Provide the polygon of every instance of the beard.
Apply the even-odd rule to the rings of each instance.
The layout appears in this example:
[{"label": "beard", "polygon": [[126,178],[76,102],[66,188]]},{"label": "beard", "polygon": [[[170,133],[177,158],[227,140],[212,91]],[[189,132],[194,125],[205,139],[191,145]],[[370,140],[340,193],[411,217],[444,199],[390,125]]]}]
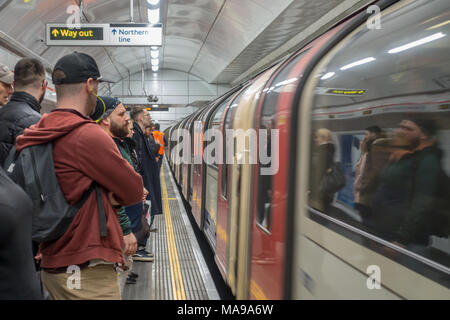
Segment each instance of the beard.
[{"label": "beard", "polygon": [[114,137],[123,138],[127,136],[129,132],[128,129],[128,125],[124,126],[121,126],[116,123],[117,122],[111,121],[110,130],[112,134]]}]

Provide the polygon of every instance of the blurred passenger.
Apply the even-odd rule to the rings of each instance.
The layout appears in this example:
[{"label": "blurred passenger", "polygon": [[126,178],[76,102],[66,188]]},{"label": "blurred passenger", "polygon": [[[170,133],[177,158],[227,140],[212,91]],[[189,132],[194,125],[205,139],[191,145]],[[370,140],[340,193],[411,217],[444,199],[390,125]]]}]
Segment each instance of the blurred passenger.
[{"label": "blurred passenger", "polygon": [[6,105],[9,100],[10,96],[12,95],[14,90],[13,85],[14,76],[13,74],[6,65],[0,63],[0,107]]},{"label": "blurred passenger", "polygon": [[312,207],[324,212],[328,212],[334,195],[333,193],[324,192],[323,187],[324,179],[327,173],[331,173],[334,161],[335,151],[335,147],[332,138],[331,131],[325,128],[321,128],[316,131],[314,139],[315,145],[313,148],[313,156],[311,164],[310,179],[311,179],[310,202]]},{"label": "blurred passenger", "polygon": [[434,121],[425,119],[402,120],[391,144],[395,147],[389,158],[389,162],[379,175],[379,185],[374,200],[373,210],[376,230],[386,239],[405,246],[426,246],[431,235],[446,236],[450,234],[448,225],[450,214],[448,206],[440,207],[441,200],[448,199],[448,195],[443,195],[442,190],[449,190],[441,163],[443,152],[437,145],[436,135],[437,131]]},{"label": "blurred passenger", "polygon": [[160,145],[156,142],[152,133],[153,133],[154,127],[153,123],[151,122],[147,127],[146,125],[145,129],[144,133],[149,143],[152,155],[154,156],[156,162],[159,163],[159,151]]},{"label": "blurred passenger", "polygon": [[[36,59],[25,58],[18,61],[14,70],[14,81],[13,83],[15,90],[6,106],[0,109],[0,164],[2,167],[10,150],[15,143],[16,137],[23,133],[24,129],[29,127],[39,121],[41,117],[40,111],[47,87],[46,76],[44,66]],[[13,73],[9,73],[7,77],[13,77]]]},{"label": "blurred passenger", "polygon": [[[136,108],[131,111],[131,117],[134,122],[134,134],[133,138],[136,143],[136,152],[138,156],[140,166],[139,171],[143,179],[145,188],[147,189],[149,193],[147,197],[151,204],[150,218],[151,216],[150,227],[153,225],[155,215],[162,214],[162,205],[160,180],[158,172],[158,166],[152,151],[151,145],[144,134],[145,127],[150,125],[151,118],[145,108]],[[144,255],[149,253],[145,251],[145,246],[140,246],[136,254],[140,254]],[[143,213],[147,212],[147,206]],[[151,231],[156,231],[156,229],[151,229]]]},{"label": "blurred passenger", "polygon": [[154,139],[156,144],[160,146],[159,150],[158,151],[158,161],[159,171],[161,170],[162,160],[163,162],[164,150],[164,133],[161,133],[160,128],[160,124],[158,123],[156,123],[153,130],[152,135]]},{"label": "blurred passenger", "polygon": [[42,299],[41,290],[39,279],[34,267],[32,252],[32,218],[33,206],[31,201],[24,191],[11,180],[4,171],[0,167],[0,206],[1,210],[0,217],[0,300]]},{"label": "blurred passenger", "polygon": [[[124,243],[122,232],[116,212],[122,206],[137,203],[143,199],[143,186],[141,178],[121,155],[111,138],[94,122],[87,117],[95,111],[98,87],[101,77],[95,60],[87,54],[74,52],[61,58],[56,64],[52,76],[57,95],[57,108],[47,115],[17,138],[16,145],[18,151],[29,146],[42,143],[52,142],[55,170],[61,189],[70,205],[75,205],[95,181],[101,188],[102,210],[100,211],[96,192],[92,192],[63,236],[54,241],[41,243],[40,248],[42,279],[45,288],[53,299],[120,299],[120,291],[115,264],[124,265],[123,254]],[[68,285],[70,281],[78,277],[73,287]]]},{"label": "blurred passenger", "polygon": [[354,192],[354,198],[355,208],[360,214],[364,224],[366,224],[371,215],[371,208],[374,192],[376,188],[376,182],[378,174],[384,166],[387,160],[387,156],[380,158],[380,153],[375,151],[378,142],[386,136],[379,126],[371,126],[366,128],[365,135],[361,143],[361,156],[356,165],[355,169]]}]

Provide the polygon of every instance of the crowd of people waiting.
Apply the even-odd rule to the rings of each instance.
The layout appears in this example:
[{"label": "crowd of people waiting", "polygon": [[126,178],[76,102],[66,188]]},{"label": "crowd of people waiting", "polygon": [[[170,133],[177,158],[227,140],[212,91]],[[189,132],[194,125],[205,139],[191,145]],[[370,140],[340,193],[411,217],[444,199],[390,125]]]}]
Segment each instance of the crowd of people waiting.
[{"label": "crowd of people waiting", "polygon": [[[41,104],[47,90],[46,72],[41,62],[30,58],[20,59],[12,72],[5,65],[0,64],[0,164],[0,230],[0,299],[121,299],[123,286],[137,283],[139,275],[131,270],[133,261],[152,262],[155,258],[153,253],[147,251],[150,232],[156,232],[154,217],[163,213],[161,195],[160,172],[164,148],[164,137],[159,130],[159,124],[153,125],[148,111],[142,107],[132,109],[129,116],[123,103],[116,98],[97,95],[99,83],[105,81],[101,76],[95,60],[87,54],[74,52],[57,61],[52,74],[57,99],[56,108],[47,114],[41,115]],[[51,146],[56,186],[51,186],[51,176],[41,177],[37,173],[43,165],[43,156],[34,150],[35,146]],[[46,204],[58,200],[60,207],[66,206],[72,214],[71,218],[51,217],[49,212],[42,212]],[[44,193],[50,186],[62,191],[63,199]],[[54,238],[41,236],[48,231]]]}]

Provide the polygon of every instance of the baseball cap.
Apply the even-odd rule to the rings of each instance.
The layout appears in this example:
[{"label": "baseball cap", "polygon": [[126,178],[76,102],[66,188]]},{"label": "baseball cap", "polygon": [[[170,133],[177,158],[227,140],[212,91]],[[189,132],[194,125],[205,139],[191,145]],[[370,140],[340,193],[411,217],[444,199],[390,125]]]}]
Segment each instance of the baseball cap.
[{"label": "baseball cap", "polygon": [[0,63],[0,81],[8,84],[12,84],[14,79],[14,75],[6,65]]},{"label": "baseball cap", "polygon": [[94,113],[90,116],[90,118],[97,122],[107,118],[116,108],[121,102],[120,100],[114,97],[102,96],[98,96],[97,99],[96,105]]},{"label": "baseball cap", "polygon": [[[68,84],[81,83],[87,81],[90,77],[101,82],[113,82],[104,79],[101,77],[96,61],[92,57],[84,53],[74,52],[59,59],[56,64],[52,76],[52,80],[54,85]],[[56,75],[54,72],[58,70],[63,72]]]}]

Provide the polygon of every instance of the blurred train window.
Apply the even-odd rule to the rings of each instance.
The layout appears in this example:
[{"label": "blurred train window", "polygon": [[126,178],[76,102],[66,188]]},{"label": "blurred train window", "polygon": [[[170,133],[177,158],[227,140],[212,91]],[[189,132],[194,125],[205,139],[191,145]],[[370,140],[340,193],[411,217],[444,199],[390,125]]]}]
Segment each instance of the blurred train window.
[{"label": "blurred train window", "polygon": [[[261,147],[265,150],[261,152],[270,159],[272,158],[271,149],[272,142],[271,139],[271,130],[275,127],[275,123],[277,102],[282,92],[295,90],[299,77],[290,75],[293,68],[308,50],[305,50],[292,59],[268,85],[262,90],[265,92],[260,121],[259,126],[259,130],[265,130],[266,136],[266,143]],[[258,175],[258,184],[257,219],[256,218],[257,225],[266,231],[270,232],[271,223],[273,188],[273,175],[267,175],[261,174],[261,168],[259,168]],[[270,168],[273,163],[269,162],[264,164],[260,163],[260,167],[265,167]]]},{"label": "blurred train window", "polygon": [[[240,98],[243,94],[246,88],[242,88],[241,91],[231,103],[226,113],[223,129],[222,136],[224,142],[223,145],[223,161],[224,165],[222,167],[221,191],[222,197],[226,199],[228,192],[228,177],[227,146],[229,141],[227,141],[226,132],[227,129],[232,129],[232,119],[234,119],[234,115]],[[229,98],[231,99],[234,95]],[[236,150],[236,147],[233,148]]]},{"label": "blurred train window", "polygon": [[[231,96],[226,99],[221,104],[214,112],[210,120],[209,129],[214,129],[219,131],[222,117],[224,111],[226,106],[231,99]],[[213,149],[211,154],[214,159],[217,155],[216,154],[217,149]],[[217,169],[218,168],[216,163],[210,165]],[[212,143],[216,140],[214,138],[208,143]],[[220,142],[219,145],[221,145]]]},{"label": "blurred train window", "polygon": [[436,269],[449,271],[450,263],[450,54],[450,6],[448,0],[420,0],[414,2],[402,1],[382,12],[381,17],[381,29],[372,29],[362,26],[339,44],[336,48],[322,60],[325,67],[311,77],[317,77],[312,113],[311,149],[309,187],[309,201],[310,217],[320,218],[319,211],[357,229],[367,243],[381,238],[419,255],[403,254],[394,246],[378,251],[412,268],[425,270],[424,264],[431,260]]}]

